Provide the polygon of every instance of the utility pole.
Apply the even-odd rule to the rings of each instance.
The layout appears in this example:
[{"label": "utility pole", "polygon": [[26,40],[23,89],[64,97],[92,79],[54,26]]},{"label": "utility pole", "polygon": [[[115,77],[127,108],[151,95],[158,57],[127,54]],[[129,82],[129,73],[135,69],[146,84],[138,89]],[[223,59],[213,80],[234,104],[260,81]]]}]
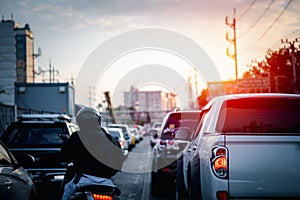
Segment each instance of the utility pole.
[{"label": "utility pole", "polygon": [[288,39],[283,40],[282,38],[281,41],[282,43],[286,43],[290,45],[291,51],[291,59],[293,74],[293,89],[295,94],[299,93],[297,86],[297,81],[296,66],[296,62],[297,60],[295,54],[295,43],[300,42],[300,39],[297,38],[293,41],[288,41]]},{"label": "utility pole", "polygon": [[112,120],[112,124],[113,122],[115,125],[116,121],[115,114],[114,115],[113,107],[111,101],[111,99],[109,91],[108,91],[104,92],[104,93],[107,104],[107,110],[108,110]]},{"label": "utility pole", "polygon": [[49,59],[49,83],[53,82],[52,81],[52,80],[51,76],[52,78],[51,74],[52,72],[51,65],[51,59]]},{"label": "utility pole", "polygon": [[229,36],[229,32],[226,32],[226,40],[230,42],[233,46],[234,51],[231,54],[229,48],[226,49],[227,56],[234,60],[235,64],[235,72],[236,84],[238,84],[238,69],[237,56],[237,52],[236,35],[236,11],[234,8],[234,16],[232,22],[229,22],[229,17],[227,16],[225,17],[225,21],[226,25],[233,29],[233,38],[230,38]]}]

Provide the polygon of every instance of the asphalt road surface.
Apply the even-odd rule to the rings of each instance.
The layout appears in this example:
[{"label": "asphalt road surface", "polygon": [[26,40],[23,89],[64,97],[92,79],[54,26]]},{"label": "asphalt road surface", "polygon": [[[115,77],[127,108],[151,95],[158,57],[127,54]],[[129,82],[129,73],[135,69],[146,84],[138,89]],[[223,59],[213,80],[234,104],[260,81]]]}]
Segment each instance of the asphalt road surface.
[{"label": "asphalt road surface", "polygon": [[150,146],[149,138],[145,137],[142,141],[138,143],[134,149],[130,152],[123,166],[122,171],[117,174],[113,177],[115,183],[119,188],[121,190],[121,194],[120,199],[123,200],[167,200],[174,199],[174,192],[168,192],[173,190],[167,187],[166,189],[167,193],[159,197],[155,197],[151,195],[151,174],[152,154],[152,150]]},{"label": "asphalt road surface", "polygon": [[[127,159],[126,159],[121,172],[117,173],[113,178],[114,182],[118,187],[121,191],[120,199],[123,200],[168,200],[175,199],[174,192],[170,193],[171,189],[166,187],[166,192],[163,196],[155,197],[151,195],[151,168],[153,155],[152,153],[152,149],[150,146],[150,142],[148,137],[145,137],[142,141],[137,144],[130,152]],[[52,188],[48,184],[38,188],[41,194],[39,200],[45,200],[61,199],[57,197],[60,195],[60,185]]]}]

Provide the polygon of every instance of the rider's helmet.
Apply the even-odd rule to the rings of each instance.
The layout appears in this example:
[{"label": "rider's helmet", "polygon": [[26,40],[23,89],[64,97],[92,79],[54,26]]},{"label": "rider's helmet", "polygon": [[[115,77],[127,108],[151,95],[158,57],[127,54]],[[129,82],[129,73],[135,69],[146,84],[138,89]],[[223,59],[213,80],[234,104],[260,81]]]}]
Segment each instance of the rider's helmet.
[{"label": "rider's helmet", "polygon": [[98,112],[93,108],[89,107],[85,107],[85,108],[80,109],[76,116],[76,121],[78,125],[81,130],[84,129],[99,129],[99,126],[101,126],[101,118]]}]

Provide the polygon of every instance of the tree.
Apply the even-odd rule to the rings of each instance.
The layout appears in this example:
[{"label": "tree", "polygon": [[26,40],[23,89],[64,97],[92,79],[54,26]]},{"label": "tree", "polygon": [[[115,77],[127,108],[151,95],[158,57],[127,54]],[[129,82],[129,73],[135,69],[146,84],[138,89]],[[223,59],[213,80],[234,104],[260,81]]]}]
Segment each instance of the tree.
[{"label": "tree", "polygon": [[[243,74],[243,78],[257,78],[266,76],[270,78],[270,86],[271,92],[290,93],[295,93],[295,91],[300,91],[300,81],[298,81],[300,76],[300,52],[297,48],[292,52],[291,48],[281,48],[275,51],[268,49],[266,53],[265,60],[261,61],[253,61],[248,67],[250,69]],[[294,54],[294,59],[296,72],[296,76],[297,80],[295,86],[293,82],[294,78],[292,60],[292,53]]]},{"label": "tree", "polygon": [[205,106],[208,102],[210,98],[208,89],[204,89],[201,91],[201,95],[200,96],[199,95],[197,99],[199,108],[200,109]]}]

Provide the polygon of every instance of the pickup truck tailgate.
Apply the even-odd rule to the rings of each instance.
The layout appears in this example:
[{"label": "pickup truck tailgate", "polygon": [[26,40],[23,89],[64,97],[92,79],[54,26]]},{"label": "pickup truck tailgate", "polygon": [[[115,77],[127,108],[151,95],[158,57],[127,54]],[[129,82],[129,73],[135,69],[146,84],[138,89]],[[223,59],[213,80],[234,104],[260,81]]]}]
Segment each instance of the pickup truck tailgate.
[{"label": "pickup truck tailgate", "polygon": [[282,196],[289,197],[300,197],[300,136],[294,135],[250,135],[246,136],[232,135],[226,135],[226,147],[228,148],[229,178],[229,197],[278,197]]}]

